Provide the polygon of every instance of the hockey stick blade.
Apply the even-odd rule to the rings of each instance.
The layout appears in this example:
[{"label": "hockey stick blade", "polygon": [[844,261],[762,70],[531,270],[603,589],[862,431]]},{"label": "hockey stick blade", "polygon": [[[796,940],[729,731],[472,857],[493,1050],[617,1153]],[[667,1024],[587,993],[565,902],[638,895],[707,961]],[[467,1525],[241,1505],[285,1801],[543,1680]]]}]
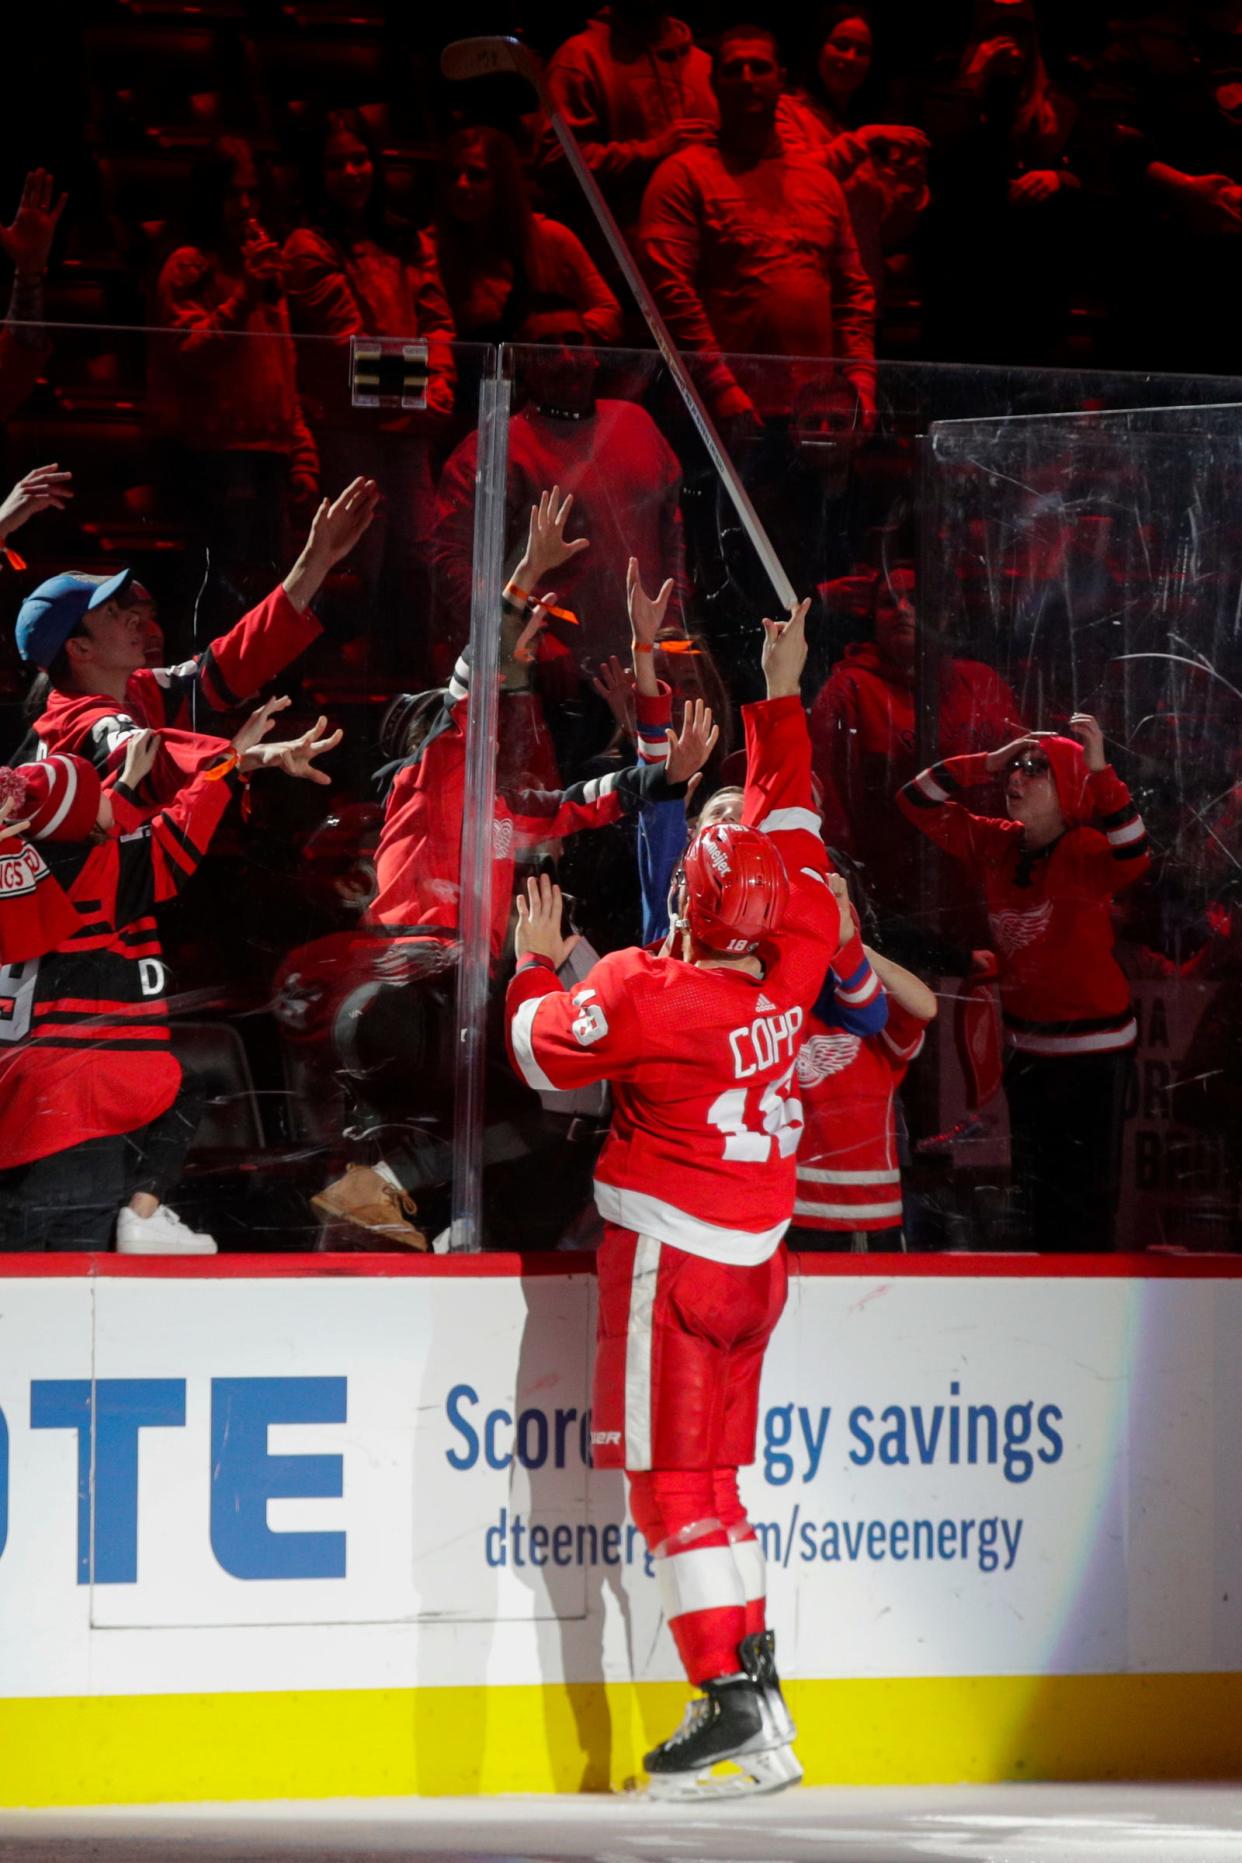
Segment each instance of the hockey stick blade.
[{"label": "hockey stick blade", "polygon": [[452,81],[509,73],[522,77],[535,89],[550,126],[627,283],[714,466],[781,604],[791,610],[798,598],[749,495],[637,265],[633,255],[583,155],[577,139],[548,94],[540,64],[526,46],[513,37],[476,37],[450,43],[441,54],[441,71]]}]

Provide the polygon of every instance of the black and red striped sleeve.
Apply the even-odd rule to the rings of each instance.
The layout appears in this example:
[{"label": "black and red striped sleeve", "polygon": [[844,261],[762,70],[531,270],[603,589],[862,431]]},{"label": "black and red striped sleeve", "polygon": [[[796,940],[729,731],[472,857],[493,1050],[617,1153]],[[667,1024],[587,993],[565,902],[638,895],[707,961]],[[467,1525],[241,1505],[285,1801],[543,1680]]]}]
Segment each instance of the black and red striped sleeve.
[{"label": "black and red striped sleeve", "polygon": [[243,785],[235,770],[219,776],[207,770],[182,789],[173,803],[136,831],[117,841],[116,926],[125,926],[149,914],[155,906],[174,897],[198,869],[225,811]]},{"label": "black and red striped sleeve", "polygon": [[1146,826],[1127,786],[1110,765],[1092,773],[1088,780],[1088,790],[1095,814],[1093,825],[1105,839],[1103,845],[1093,840],[1081,855],[1082,874],[1094,888],[1106,896],[1111,896],[1135,883],[1151,866],[1151,856]]},{"label": "black and red striped sleeve", "polygon": [[973,869],[992,835],[1012,833],[1011,825],[971,813],[959,799],[963,791],[990,780],[985,752],[947,758],[922,771],[897,791],[896,802],[903,816],[946,853]]},{"label": "black and red striped sleeve", "polygon": [[196,702],[216,713],[227,713],[246,703],[273,681],[322,633],[322,625],[312,611],[297,609],[279,585],[267,597],[193,659],[173,667],[138,672],[130,684],[159,690],[160,702],[146,704],[150,716],[170,725],[191,725]]},{"label": "black and red striped sleeve", "polygon": [[506,791],[505,800],[511,812],[520,844],[528,846],[561,838],[582,830],[607,826],[653,802],[684,798],[686,784],[669,782],[663,762],[644,762],[556,791],[525,789]]}]

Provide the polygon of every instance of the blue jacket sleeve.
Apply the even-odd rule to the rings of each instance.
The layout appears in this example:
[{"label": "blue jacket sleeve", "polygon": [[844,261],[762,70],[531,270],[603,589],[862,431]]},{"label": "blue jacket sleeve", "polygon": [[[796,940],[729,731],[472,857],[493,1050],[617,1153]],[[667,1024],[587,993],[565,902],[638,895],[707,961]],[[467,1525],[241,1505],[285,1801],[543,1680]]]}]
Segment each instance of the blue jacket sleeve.
[{"label": "blue jacket sleeve", "polygon": [[886,1025],[888,1018],[888,998],[857,937],[842,947],[827,974],[812,1013],[827,1025],[861,1036],[877,1035]]},{"label": "blue jacket sleeve", "polygon": [[687,833],[684,801],[675,800],[650,803],[639,812],[637,850],[642,902],[642,942],[646,945],[660,941],[669,930],[668,897],[671,880],[686,844]]}]

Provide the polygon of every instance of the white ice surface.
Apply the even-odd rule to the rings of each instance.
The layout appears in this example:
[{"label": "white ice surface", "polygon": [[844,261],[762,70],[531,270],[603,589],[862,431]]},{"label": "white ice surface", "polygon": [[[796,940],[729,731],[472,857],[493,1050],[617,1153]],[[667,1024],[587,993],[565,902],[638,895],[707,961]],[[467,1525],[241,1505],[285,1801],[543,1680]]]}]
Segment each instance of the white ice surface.
[{"label": "white ice surface", "polygon": [[1235,1863],[1242,1857],[1242,1787],[1050,1786],[813,1789],[720,1807],[658,1807],[627,1797],[339,1800],[297,1804],[176,1806],[0,1813],[0,1859],[61,1863],[271,1863],[413,1857],[460,1863],[476,1859],[589,1859],[594,1863],[641,1859],[648,1863],[770,1863],[900,1863],[963,1859],[977,1863]]}]

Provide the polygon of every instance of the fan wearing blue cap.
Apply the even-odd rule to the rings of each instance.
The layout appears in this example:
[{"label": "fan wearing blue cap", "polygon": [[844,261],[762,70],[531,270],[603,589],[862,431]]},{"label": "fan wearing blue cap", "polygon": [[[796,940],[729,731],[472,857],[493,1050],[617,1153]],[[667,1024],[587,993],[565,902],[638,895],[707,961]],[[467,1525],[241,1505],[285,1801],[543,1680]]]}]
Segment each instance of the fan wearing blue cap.
[{"label": "fan wearing blue cap", "polygon": [[[322,627],[309,608],[332,568],[352,550],[373,520],[380,496],[374,481],[358,478],[334,501],[321,503],[301,554],[286,578],[268,597],[198,655],[172,668],[146,664],[156,615],[153,600],[129,568],[105,578],[69,571],[46,580],[27,596],[17,617],[16,642],[20,657],[44,675],[32,689],[32,701],[47,700],[32,726],[45,755],[68,753],[84,756],[106,775],[118,768],[126,741],[140,728],[160,731],[163,752],[144,787],[143,802],[151,808],[169,802],[186,781],[220,753],[225,718],[270,683],[318,637]],[[221,735],[204,735],[194,722],[203,711],[219,720]]]},{"label": "fan wearing blue cap", "polygon": [[[82,629],[83,618],[115,602],[115,608],[99,621],[110,624],[128,615],[131,605],[123,600],[134,581],[133,572],[127,568],[108,578],[70,572],[59,574],[39,585],[27,598],[20,609],[15,635],[20,658],[48,672],[59,665],[69,640],[76,636],[102,640],[102,631]],[[118,634],[118,645],[130,632],[128,621],[122,634]]]}]

